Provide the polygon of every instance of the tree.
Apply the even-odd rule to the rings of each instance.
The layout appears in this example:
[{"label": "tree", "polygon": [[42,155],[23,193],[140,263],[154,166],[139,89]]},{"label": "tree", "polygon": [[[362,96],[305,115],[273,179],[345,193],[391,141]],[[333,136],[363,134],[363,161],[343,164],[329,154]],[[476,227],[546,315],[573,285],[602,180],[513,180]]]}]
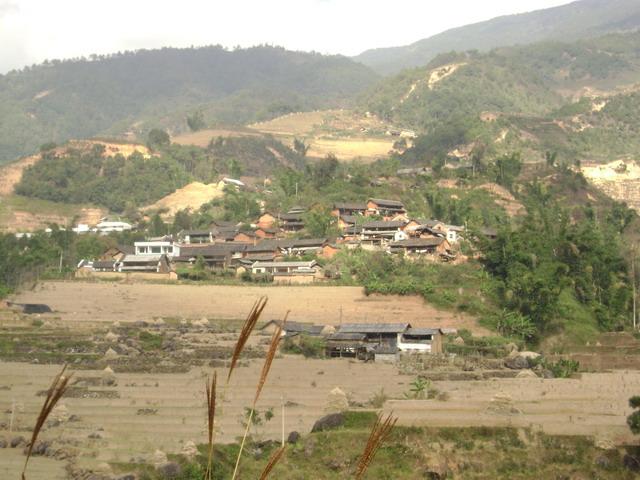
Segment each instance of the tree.
[{"label": "tree", "polygon": [[155,213],[152,217],[150,222],[149,233],[153,236],[162,236],[167,234],[167,230],[166,226],[159,213]]},{"label": "tree", "polygon": [[337,159],[334,154],[329,154],[326,158],[307,166],[307,172],[312,182],[317,189],[327,186],[335,177],[339,164]]},{"label": "tree", "polygon": [[496,183],[510,189],[512,186],[513,182],[520,173],[522,166],[521,158],[519,153],[513,153],[511,155],[506,154],[496,159],[494,166],[494,176]]},{"label": "tree", "polygon": [[337,219],[331,213],[329,208],[322,206],[315,206],[304,215],[305,228],[311,236],[321,238],[329,236],[332,231]]},{"label": "tree", "polygon": [[155,128],[150,131],[147,138],[147,145],[150,150],[156,151],[169,146],[171,142],[169,134],[165,130]]},{"label": "tree", "polygon": [[545,152],[545,159],[547,167],[552,168],[556,166],[557,152],[552,152],[549,151]]},{"label": "tree", "polygon": [[194,132],[206,128],[206,123],[204,119],[204,115],[202,111],[198,110],[191,115],[187,117],[187,124],[190,130]]},{"label": "tree", "polygon": [[310,147],[310,145],[305,144],[305,142],[296,138],[294,140],[293,147],[294,151],[296,151],[300,156],[305,157]]},{"label": "tree", "polygon": [[174,215],[173,230],[175,233],[179,232],[183,230],[188,230],[192,228],[192,219],[190,215],[188,210],[180,210]]},{"label": "tree", "polygon": [[228,165],[229,173],[231,177],[236,179],[240,178],[243,173],[243,170],[241,164],[235,159],[231,159],[228,161]]},{"label": "tree", "polygon": [[637,435],[640,434],[640,396],[635,396],[629,399],[629,403],[630,407],[636,410],[632,414],[627,417],[627,423],[632,432]]}]

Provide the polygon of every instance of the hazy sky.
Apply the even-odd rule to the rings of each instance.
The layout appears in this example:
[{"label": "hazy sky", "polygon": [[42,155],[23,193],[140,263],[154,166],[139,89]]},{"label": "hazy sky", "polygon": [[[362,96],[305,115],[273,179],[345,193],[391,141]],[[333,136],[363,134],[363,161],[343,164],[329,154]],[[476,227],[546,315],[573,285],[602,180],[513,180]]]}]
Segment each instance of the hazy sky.
[{"label": "hazy sky", "polygon": [[283,46],[290,49],[354,55],[370,48],[408,44],[450,28],[489,19],[501,15],[518,13],[570,3],[565,0],[364,0],[103,0],[0,0],[0,72],[55,58],[65,58],[143,48],[219,44],[230,47],[238,45],[249,46],[264,43]]}]

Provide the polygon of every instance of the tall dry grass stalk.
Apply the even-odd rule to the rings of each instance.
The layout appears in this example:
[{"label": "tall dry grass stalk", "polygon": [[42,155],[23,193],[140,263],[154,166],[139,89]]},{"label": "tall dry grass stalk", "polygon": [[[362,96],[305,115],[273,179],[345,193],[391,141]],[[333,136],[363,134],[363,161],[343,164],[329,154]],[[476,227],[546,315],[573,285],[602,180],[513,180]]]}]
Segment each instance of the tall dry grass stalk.
[{"label": "tall dry grass stalk", "polygon": [[255,410],[259,397],[266,382],[267,377],[271,367],[280,342],[289,313],[289,311],[287,311],[282,323],[277,327],[272,336],[269,349],[267,353],[261,374],[257,385],[256,392],[243,437],[241,443],[234,470],[232,480],[236,478],[241,457],[249,430],[252,423]]},{"label": "tall dry grass stalk", "polygon": [[255,302],[242,328],[233,353],[226,383],[228,384],[235,367],[245,345],[259,318],[267,303],[268,298],[264,296]]},{"label": "tall dry grass stalk", "polygon": [[265,467],[260,477],[260,480],[266,480],[271,472],[271,471],[281,459],[285,452],[285,446],[281,446],[278,450],[276,450]]},{"label": "tall dry grass stalk", "polygon": [[389,436],[391,431],[397,422],[397,418],[393,418],[393,413],[390,413],[384,421],[382,421],[382,416],[378,415],[372,429],[364,451],[358,463],[355,478],[358,480],[362,479],[377,452],[383,443]]},{"label": "tall dry grass stalk", "polygon": [[207,378],[206,387],[207,409],[208,431],[208,456],[207,467],[205,475],[205,480],[211,480],[213,469],[213,457],[214,435],[214,427],[216,404],[216,395],[217,373],[215,370],[210,382]]},{"label": "tall dry grass stalk", "polygon": [[34,445],[43,426],[48,417],[55,406],[67,390],[72,375],[65,376],[64,373],[68,365],[64,365],[61,371],[54,379],[48,391],[43,405],[38,416],[29,445],[22,473],[22,480],[26,480],[26,473],[27,465],[32,453]]}]

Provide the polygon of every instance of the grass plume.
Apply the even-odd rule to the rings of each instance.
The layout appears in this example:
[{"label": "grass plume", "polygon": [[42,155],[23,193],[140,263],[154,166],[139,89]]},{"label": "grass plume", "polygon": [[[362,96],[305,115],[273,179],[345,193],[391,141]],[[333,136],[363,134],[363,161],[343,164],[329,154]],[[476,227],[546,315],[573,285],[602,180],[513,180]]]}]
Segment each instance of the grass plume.
[{"label": "grass plume", "polygon": [[256,389],[256,392],[243,437],[241,443],[233,473],[232,480],[236,478],[241,457],[249,430],[252,423],[254,413],[257,402],[264,386],[274,358],[280,342],[289,313],[289,311],[287,311],[282,323],[277,327],[272,336],[270,344]]},{"label": "grass plume", "polygon": [[260,480],[266,480],[271,472],[271,471],[281,459],[285,452],[285,445],[276,450],[265,467],[260,477]]},{"label": "grass plume", "polygon": [[358,463],[355,478],[358,480],[362,479],[372,461],[380,447],[390,434],[397,421],[397,417],[393,419],[393,413],[390,413],[384,421],[382,420],[382,416],[379,414],[373,426],[363,454]]},{"label": "grass plume", "polygon": [[267,303],[267,297],[263,296],[255,302],[243,326],[236,344],[232,357],[227,379],[227,383],[229,382],[230,378],[245,345],[259,318]]},{"label": "grass plume", "polygon": [[205,479],[209,480],[212,478],[213,464],[214,429],[215,414],[216,406],[216,395],[217,373],[214,371],[211,381],[207,378],[206,387],[207,409],[208,431],[208,456],[207,467],[205,475]]},{"label": "grass plume", "polygon": [[28,463],[39,434],[47,419],[53,409],[68,388],[71,375],[64,375],[67,366],[65,364],[60,373],[56,375],[48,391],[43,405],[38,416],[29,445],[22,473],[22,480],[26,480],[26,471]]}]

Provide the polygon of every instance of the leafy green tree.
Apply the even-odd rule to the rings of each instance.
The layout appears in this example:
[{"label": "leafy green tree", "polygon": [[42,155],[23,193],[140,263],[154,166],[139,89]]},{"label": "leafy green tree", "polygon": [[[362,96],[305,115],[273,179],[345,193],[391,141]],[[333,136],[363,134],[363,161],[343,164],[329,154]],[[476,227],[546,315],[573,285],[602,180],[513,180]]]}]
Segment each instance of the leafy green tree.
[{"label": "leafy green tree", "polygon": [[313,164],[307,165],[307,172],[309,177],[315,188],[320,189],[328,185],[335,179],[339,165],[338,161],[334,154],[329,154],[327,157]]},{"label": "leafy green tree", "polygon": [[206,124],[202,110],[198,110],[191,115],[187,117],[187,124],[189,128],[192,132],[198,131],[206,128]]},{"label": "leafy green tree", "polygon": [[169,134],[165,130],[155,128],[150,130],[148,134],[147,141],[147,145],[149,149],[154,151],[159,150],[165,148],[169,146],[171,142]]},{"label": "leafy green tree", "polygon": [[172,229],[175,234],[183,230],[188,230],[192,228],[192,218],[188,210],[180,210],[175,214]]},{"label": "leafy green tree", "polygon": [[305,229],[311,236],[321,238],[329,236],[333,231],[336,224],[336,217],[332,216],[329,208],[322,206],[315,206],[304,215]]},{"label": "leafy green tree", "polygon": [[513,153],[509,155],[504,155],[496,159],[493,167],[495,182],[510,189],[515,179],[520,173],[522,166],[521,158],[519,153]]},{"label": "leafy green tree", "polygon": [[159,213],[155,213],[151,218],[150,223],[149,232],[151,235],[156,237],[166,235],[167,233],[167,227],[165,223],[162,219]]},{"label": "leafy green tree", "polygon": [[629,399],[629,406],[636,410],[632,414],[627,417],[627,423],[633,434],[640,435],[640,396],[634,396]]},{"label": "leafy green tree", "polygon": [[287,167],[277,171],[275,177],[276,183],[283,191],[286,196],[294,196],[300,189],[301,191],[304,184],[304,176],[302,173]]},{"label": "leafy green tree", "polygon": [[295,138],[294,141],[293,145],[294,151],[296,151],[300,156],[305,157],[310,147],[310,145],[304,144],[306,143],[302,140],[297,139],[299,138]]},{"label": "leafy green tree", "polygon": [[228,167],[230,175],[234,178],[237,179],[243,174],[243,169],[241,164],[235,159],[230,159],[228,162]]}]

